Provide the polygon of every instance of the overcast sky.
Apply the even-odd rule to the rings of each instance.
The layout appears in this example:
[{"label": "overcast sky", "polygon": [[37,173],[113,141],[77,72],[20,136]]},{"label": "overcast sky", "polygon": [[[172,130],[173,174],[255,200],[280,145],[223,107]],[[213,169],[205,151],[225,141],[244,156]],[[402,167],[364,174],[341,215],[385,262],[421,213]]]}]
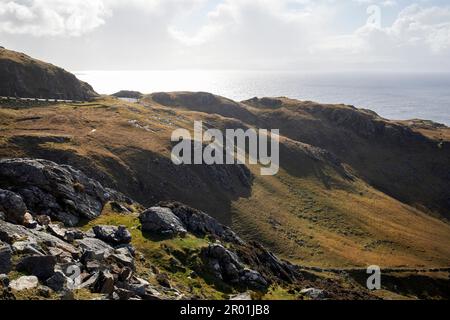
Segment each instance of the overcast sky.
[{"label": "overcast sky", "polygon": [[261,0],[0,0],[0,45],[54,63],[72,71],[89,70],[214,69],[254,69],[326,71],[353,70],[450,71],[450,1],[444,0]]}]

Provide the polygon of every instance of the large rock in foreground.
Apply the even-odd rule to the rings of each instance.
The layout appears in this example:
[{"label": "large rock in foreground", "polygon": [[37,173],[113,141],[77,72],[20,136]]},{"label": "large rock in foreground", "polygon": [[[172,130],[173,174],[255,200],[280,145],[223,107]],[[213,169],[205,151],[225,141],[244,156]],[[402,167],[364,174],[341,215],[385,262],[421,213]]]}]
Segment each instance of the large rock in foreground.
[{"label": "large rock in foreground", "polygon": [[[113,190],[104,187],[98,182],[87,177],[84,173],[71,167],[44,160],[24,159],[1,159],[0,164],[0,188],[7,189],[21,196],[29,212],[35,216],[40,215],[47,215],[69,226],[75,226],[82,219],[92,220],[100,215],[104,206],[107,201],[127,201],[123,195]],[[2,211],[17,210],[13,208],[3,208]]]},{"label": "large rock in foreground", "polygon": [[98,95],[90,85],[77,79],[74,75],[58,67],[32,58],[22,53],[12,51],[0,48],[0,96],[13,96],[31,98],[43,98],[73,100],[89,100]]}]

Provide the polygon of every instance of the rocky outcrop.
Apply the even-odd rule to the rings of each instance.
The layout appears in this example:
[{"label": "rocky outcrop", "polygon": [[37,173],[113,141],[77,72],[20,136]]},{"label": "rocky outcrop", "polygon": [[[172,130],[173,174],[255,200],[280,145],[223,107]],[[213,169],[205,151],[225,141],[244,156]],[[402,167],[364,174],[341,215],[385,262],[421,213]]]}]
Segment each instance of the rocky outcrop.
[{"label": "rocky outcrop", "polygon": [[110,244],[114,245],[129,244],[131,241],[132,237],[129,231],[123,226],[116,227],[114,226],[106,226],[103,225],[99,226],[95,226],[92,231],[95,233],[96,237]]},{"label": "rocky outcrop", "polygon": [[9,285],[10,288],[15,291],[20,291],[33,289],[38,287],[39,283],[38,278],[34,276],[24,276],[12,281]]},{"label": "rocky outcrop", "polygon": [[0,96],[15,97],[53,99],[76,100],[90,100],[98,95],[90,85],[77,79],[74,75],[62,69],[55,66],[32,58],[22,53],[12,51],[0,48]]},{"label": "rocky outcrop", "polygon": [[142,230],[146,232],[164,236],[170,236],[185,235],[187,232],[183,224],[177,216],[168,208],[157,207],[153,207],[143,212],[142,212],[139,218],[142,225]]},{"label": "rocky outcrop", "polygon": [[17,195],[21,197],[27,208],[34,216],[47,215],[54,219],[62,222],[68,226],[75,226],[82,219],[91,220],[99,216],[106,202],[114,200],[128,201],[123,195],[113,190],[104,187],[98,182],[89,178],[80,171],[70,166],[62,166],[50,161],[29,159],[1,159],[0,164],[0,187],[13,191],[16,195],[4,191],[0,193],[0,199],[4,199],[0,204],[6,212],[7,216],[20,223],[20,216],[25,208]]},{"label": "rocky outcrop", "polygon": [[216,278],[224,281],[236,286],[261,291],[263,291],[267,289],[269,285],[268,281],[258,272],[254,270],[245,267],[236,254],[219,244],[211,244],[202,251],[201,255],[209,270]]},{"label": "rocky outcrop", "polygon": [[6,190],[0,189],[0,210],[4,215],[6,220],[15,223],[19,224],[23,224],[26,212],[27,212],[27,208],[21,197],[13,192]]},{"label": "rocky outcrop", "polygon": [[176,216],[182,224],[183,227],[191,233],[200,236],[212,236],[223,241],[237,243],[243,243],[243,241],[229,228],[220,223],[215,219],[205,213],[178,202],[162,202],[160,206],[170,210],[170,212]]}]

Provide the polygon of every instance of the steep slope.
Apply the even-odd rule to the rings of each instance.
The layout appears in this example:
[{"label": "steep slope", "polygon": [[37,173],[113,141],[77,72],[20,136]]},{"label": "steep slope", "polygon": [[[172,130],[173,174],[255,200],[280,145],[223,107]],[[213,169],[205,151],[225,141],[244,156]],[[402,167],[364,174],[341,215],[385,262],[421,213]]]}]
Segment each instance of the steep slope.
[{"label": "steep slope", "polygon": [[22,53],[0,48],[0,96],[28,98],[56,99],[71,100],[89,100],[98,95],[90,85],[77,79],[74,75],[62,69],[47,63],[32,58]]},{"label": "steep slope", "polygon": [[[75,168],[40,159],[3,159],[0,163],[1,174],[0,185],[0,299],[49,299],[109,300],[236,299],[366,299],[389,298],[416,299],[425,298],[444,299],[450,297],[448,275],[450,268],[436,269],[384,269],[383,290],[372,292],[366,288],[366,269],[328,269],[306,268],[282,260],[255,241],[244,242],[236,233],[203,212],[177,202],[164,202],[147,209],[116,191],[104,187]],[[74,223],[68,216],[78,218],[80,212],[95,212],[84,216],[85,221]],[[416,282],[425,285],[416,287]]]},{"label": "steep slope", "polygon": [[[413,123],[390,121],[382,118],[370,111],[343,105],[322,105],[315,103],[279,98],[276,110],[266,106],[262,100],[255,99],[243,102],[247,105],[251,106],[263,121],[265,126],[281,128],[283,135],[295,140],[300,141],[328,150],[353,168],[359,177],[377,189],[401,201],[426,211],[450,218],[450,200],[448,190],[450,190],[450,145],[447,139],[425,136]],[[440,131],[449,133],[449,129],[442,125],[428,128],[436,133]]]},{"label": "steep slope", "polygon": [[[149,207],[162,200],[177,200],[202,210],[231,226],[246,240],[257,239],[274,252],[291,261],[304,265],[344,267],[368,265],[422,267],[447,267],[450,263],[450,225],[429,213],[433,211],[444,215],[443,206],[423,208],[429,205],[427,194],[440,200],[439,193],[448,181],[426,166],[435,161],[445,163],[445,156],[439,156],[439,150],[446,152],[446,148],[434,150],[432,133],[425,135],[407,125],[383,120],[368,112],[342,106],[316,106],[296,108],[297,104],[310,104],[282,99],[265,99],[262,106],[258,101],[239,103],[207,94],[171,93],[169,101],[147,96],[140,104],[123,102],[113,98],[102,98],[93,103],[75,104],[62,104],[17,110],[6,107],[0,110],[0,157],[25,157],[44,158],[59,163],[72,165],[109,187],[116,189]],[[281,171],[274,177],[259,176],[259,166],[175,166],[170,160],[171,143],[170,138],[172,131],[178,128],[192,130],[194,120],[203,120],[206,126],[220,129],[257,127],[281,129]],[[409,186],[403,179],[381,175],[387,185],[397,183],[404,187],[428,192],[417,200],[414,207],[400,201],[401,197],[379,187],[369,179],[378,169],[377,157],[387,157],[397,148],[417,167],[420,159],[426,159],[418,173],[425,178],[423,186]],[[369,117],[368,124],[379,123],[407,133],[407,140],[394,140],[395,134],[382,138],[364,136],[364,129],[353,121],[338,123],[322,115],[322,108],[347,112],[358,117]],[[364,172],[364,166],[356,162],[357,152],[351,150],[353,142],[364,156],[373,143],[378,153],[373,165],[368,157],[365,161],[368,173]],[[428,146],[422,156],[416,146]],[[431,181],[438,181],[436,186],[430,185],[428,191],[424,187]],[[395,170],[396,165],[387,164],[389,170]],[[448,128],[439,128],[443,133]]]}]

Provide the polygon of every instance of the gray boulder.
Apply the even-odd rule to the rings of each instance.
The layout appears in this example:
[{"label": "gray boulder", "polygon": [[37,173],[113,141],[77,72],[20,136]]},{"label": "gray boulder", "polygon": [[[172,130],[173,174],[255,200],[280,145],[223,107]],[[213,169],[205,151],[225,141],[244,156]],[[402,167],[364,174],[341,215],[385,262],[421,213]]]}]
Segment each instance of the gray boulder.
[{"label": "gray boulder", "polygon": [[70,287],[72,282],[71,279],[66,276],[63,271],[59,270],[57,270],[52,277],[49,278],[46,282],[47,286],[51,288],[53,290],[57,292],[67,291]]},{"label": "gray boulder", "polygon": [[143,231],[164,236],[174,236],[179,235],[184,236],[187,232],[183,224],[177,216],[168,208],[157,207],[153,207],[141,213],[139,218],[141,222]]},{"label": "gray boulder", "polygon": [[235,286],[237,286],[255,290],[263,291],[268,288],[269,284],[265,278],[258,272],[248,268],[243,264],[235,253],[227,249],[220,244],[211,244],[202,250],[201,255],[208,269],[216,278]]},{"label": "gray boulder", "polygon": [[10,272],[12,267],[11,259],[12,257],[12,251],[10,246],[0,241],[0,274],[6,274]]},{"label": "gray boulder", "polygon": [[4,213],[5,217],[5,220],[17,224],[24,224],[24,217],[27,211],[27,208],[23,200],[20,196],[13,192],[6,190],[0,189],[0,211]]},{"label": "gray boulder", "polygon": [[178,202],[167,202],[159,204],[165,209],[170,209],[173,214],[177,217],[187,231],[199,236],[204,236],[208,235],[213,236],[223,241],[241,244],[245,243],[229,228],[223,225],[207,214],[203,212]]},{"label": "gray boulder", "polygon": [[319,289],[313,288],[309,288],[301,290],[300,294],[309,298],[309,299],[316,300],[321,300],[326,298],[326,295],[324,291]]},{"label": "gray boulder", "polygon": [[93,238],[83,238],[85,239],[76,240],[75,242],[82,251],[84,255],[89,254],[104,254],[109,252],[113,252],[114,250],[110,245],[99,239]]},{"label": "gray boulder", "polygon": [[29,248],[34,248],[39,251],[36,253],[34,249],[30,249],[37,254],[44,253],[40,251],[45,251],[44,248],[57,248],[62,250],[66,253],[70,254],[72,257],[77,258],[80,254],[79,250],[72,245],[54,236],[47,233],[41,231],[28,229],[23,226],[13,224],[0,220],[0,240],[14,246],[18,242],[28,241],[33,246],[29,246]]},{"label": "gray boulder", "polygon": [[81,239],[85,236],[84,235],[81,231],[74,229],[67,229],[60,226],[56,224],[48,224],[47,229],[50,233],[59,238],[67,242],[72,242],[77,239]]},{"label": "gray boulder", "polygon": [[20,291],[33,289],[38,287],[39,283],[38,277],[34,276],[23,276],[19,278],[10,282],[9,287],[14,291]]},{"label": "gray boulder", "polygon": [[117,226],[111,226],[100,225],[92,228],[94,233],[97,238],[106,242],[113,245],[129,244],[132,239],[130,232],[123,226],[115,227]]},{"label": "gray boulder", "polygon": [[[108,201],[125,201],[125,197],[120,193],[104,187],[98,182],[89,178],[80,171],[70,166],[60,165],[50,161],[30,159],[1,159],[0,164],[0,175],[1,187],[10,189],[22,197],[29,211],[36,215],[47,215],[69,226],[75,226],[82,219],[92,220],[100,215],[104,205]],[[18,204],[17,210],[12,213],[20,215],[24,208]]]},{"label": "gray boulder", "polygon": [[19,262],[17,266],[17,270],[23,272],[33,275],[44,281],[51,277],[54,273],[56,262],[56,258],[53,256],[47,255],[49,256],[29,256],[25,257]]},{"label": "gray boulder", "polygon": [[103,271],[101,271],[94,286],[94,287],[93,291],[97,293],[108,294],[112,294],[114,291],[114,286],[115,280],[113,275],[107,270]]},{"label": "gray boulder", "polygon": [[8,287],[10,282],[9,277],[5,274],[0,274],[0,288],[6,288]]}]

